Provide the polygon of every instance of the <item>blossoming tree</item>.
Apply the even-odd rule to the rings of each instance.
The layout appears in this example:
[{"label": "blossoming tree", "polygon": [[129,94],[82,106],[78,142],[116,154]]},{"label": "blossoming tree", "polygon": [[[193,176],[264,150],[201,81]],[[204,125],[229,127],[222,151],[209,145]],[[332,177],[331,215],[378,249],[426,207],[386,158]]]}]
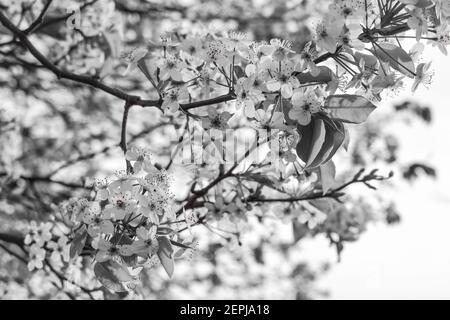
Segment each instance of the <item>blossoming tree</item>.
[{"label": "blossoming tree", "polygon": [[[325,235],[339,253],[346,242],[357,240],[372,218],[369,204],[347,196],[347,188],[358,183],[373,189],[376,182],[392,177],[392,173],[381,174],[376,170],[355,170],[346,181],[336,175],[335,154],[350,147],[350,129],[365,122],[380,102],[396,92],[430,85],[432,74],[429,62],[420,61],[426,46],[436,46],[445,55],[449,41],[450,2],[445,0],[333,0],[314,4],[277,2],[260,7],[249,3],[226,2],[230,11],[222,10],[218,1],[209,5],[158,4],[145,1],[83,1],[19,0],[0,2],[0,65],[9,72],[1,80],[6,89],[1,93],[14,104],[2,106],[0,122],[2,218],[10,223],[0,229],[0,247],[34,273],[44,273],[46,281],[69,298],[104,298],[142,293],[142,283],[158,270],[164,270],[169,277],[176,276],[178,263],[190,258],[198,246],[200,256],[206,243],[213,252],[239,245],[253,247],[245,240],[248,234],[258,234],[258,243],[271,242],[274,255],[291,256],[272,223],[284,221],[293,231],[289,241],[298,241],[307,236]],[[261,32],[256,26],[262,21],[270,25],[280,24],[286,39],[270,38],[270,31]],[[298,265],[287,273],[292,277],[301,273]],[[260,247],[254,247],[256,262],[261,256]],[[208,236],[220,239],[219,245],[207,241]],[[122,157],[120,164],[107,160]],[[219,253],[211,258],[216,266]],[[241,257],[241,266],[249,262]]]}]

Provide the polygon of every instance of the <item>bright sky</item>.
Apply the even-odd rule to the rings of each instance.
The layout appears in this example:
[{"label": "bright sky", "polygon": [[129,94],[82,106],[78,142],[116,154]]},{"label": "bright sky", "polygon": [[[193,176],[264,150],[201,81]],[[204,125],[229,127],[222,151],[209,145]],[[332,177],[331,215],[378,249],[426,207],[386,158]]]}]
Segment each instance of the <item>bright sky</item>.
[{"label": "bright sky", "polygon": [[332,269],[318,281],[319,286],[330,291],[330,299],[450,299],[450,182],[450,145],[449,141],[450,133],[450,78],[450,56],[445,56],[433,49],[424,56],[424,62],[432,60],[435,71],[434,81],[430,89],[419,89],[412,98],[407,89],[397,100],[402,101],[410,98],[429,106],[433,111],[433,122],[431,128],[410,129],[401,134],[403,158],[408,157],[412,160],[425,159],[437,169],[439,179],[433,180],[425,178],[412,185],[397,190],[396,196],[398,208],[402,215],[402,223],[396,226],[374,225],[356,242],[345,246],[341,263],[336,263],[334,249],[329,247],[325,239],[313,240],[304,244],[302,254],[316,261],[332,261]]}]

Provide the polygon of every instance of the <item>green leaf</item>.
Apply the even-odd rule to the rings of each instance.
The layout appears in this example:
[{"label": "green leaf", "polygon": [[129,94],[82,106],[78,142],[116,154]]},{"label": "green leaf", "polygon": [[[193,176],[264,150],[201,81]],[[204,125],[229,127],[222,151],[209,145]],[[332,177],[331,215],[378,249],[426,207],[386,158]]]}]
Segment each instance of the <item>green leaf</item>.
[{"label": "green leaf", "polygon": [[71,243],[70,248],[70,259],[73,259],[77,257],[81,254],[86,242],[87,237],[87,233],[84,227],[82,232],[78,232],[76,233],[74,238]]},{"label": "green leaf", "polygon": [[328,97],[325,103],[325,107],[330,111],[329,114],[330,118],[341,121],[345,122],[354,123],[361,123],[366,121],[371,112],[376,109],[375,105],[363,97],[355,95],[347,95],[334,95]]},{"label": "green leaf", "polygon": [[174,270],[174,262],[173,253],[174,251],[171,243],[168,237],[159,237],[158,240],[159,244],[159,248],[157,254],[162,265],[167,273],[169,277],[172,277]]},{"label": "green leaf", "polygon": [[374,45],[373,53],[382,61],[388,62],[392,68],[413,79],[415,75],[415,66],[413,61],[410,55],[401,48],[393,44],[389,43],[378,43]]},{"label": "green leaf", "polygon": [[116,275],[115,276],[109,267],[111,262],[107,261],[105,262],[97,262],[94,266],[94,273],[97,278],[101,284],[109,290],[113,292],[123,292],[127,291],[123,285],[119,280]]}]

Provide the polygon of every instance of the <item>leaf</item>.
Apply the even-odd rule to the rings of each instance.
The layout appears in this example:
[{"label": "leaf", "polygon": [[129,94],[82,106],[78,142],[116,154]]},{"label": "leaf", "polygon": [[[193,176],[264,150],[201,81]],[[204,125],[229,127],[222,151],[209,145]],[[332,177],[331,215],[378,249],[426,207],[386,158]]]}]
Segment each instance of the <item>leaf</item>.
[{"label": "leaf", "polygon": [[159,244],[159,248],[157,254],[161,263],[163,266],[169,277],[172,277],[174,270],[173,248],[169,238],[165,237],[159,237],[158,240]]},{"label": "leaf", "polygon": [[296,243],[307,235],[309,231],[309,229],[306,223],[302,223],[297,220],[293,220],[292,223],[294,240],[294,244]]},{"label": "leaf", "polygon": [[321,119],[317,119],[313,118],[309,124],[305,126],[298,125],[298,129],[300,134],[300,140],[296,148],[298,156],[305,162],[307,167],[314,159],[319,152],[325,140],[325,135],[326,133],[324,123]]},{"label": "leaf", "polygon": [[393,44],[389,43],[377,43],[374,47],[373,52],[379,59],[390,64],[391,67],[400,72],[408,77],[414,78],[415,74],[415,66],[413,61],[410,55],[401,48]]},{"label": "leaf", "polygon": [[119,280],[111,271],[108,266],[109,266],[109,261],[105,262],[97,262],[94,266],[94,273],[97,278],[101,284],[109,290],[113,292],[123,292],[127,291],[123,285]]},{"label": "leaf", "polygon": [[322,116],[323,121],[324,120],[326,131],[325,141],[320,152],[316,157],[315,161],[313,161],[310,165],[311,168],[317,167],[331,159],[342,144],[345,139],[346,132],[344,126],[341,122],[332,120],[325,116]]},{"label": "leaf", "polygon": [[131,275],[126,267],[113,260],[108,260],[110,261],[105,262],[105,264],[111,273],[121,282],[130,281],[134,279]]},{"label": "leaf", "polygon": [[307,161],[306,164],[307,167],[311,164],[319,153],[325,141],[326,133],[325,125],[322,119],[315,119],[315,124],[313,129],[312,142],[310,153]]},{"label": "leaf", "polygon": [[[345,130],[344,126],[341,122],[330,119],[325,115],[318,114],[314,120],[308,126],[297,126],[298,130],[302,137],[296,147],[297,155],[306,163],[308,168],[313,168],[317,167],[331,159],[342,144],[345,138]],[[323,136],[323,131],[326,134]]]},{"label": "leaf", "polygon": [[335,178],[336,170],[334,162],[331,160],[324,164],[319,167],[320,174],[323,194],[324,194],[333,187],[333,186],[335,182]]},{"label": "leaf", "polygon": [[87,232],[84,228],[82,232],[80,232],[76,233],[74,238],[71,243],[70,248],[70,259],[73,259],[77,257],[81,254],[86,242],[87,236]]},{"label": "leaf", "polygon": [[316,76],[312,75],[310,72],[302,73],[297,73],[296,76],[300,83],[319,83],[324,84],[328,83],[333,80],[333,72],[327,67],[323,66],[319,66],[320,71],[318,75]]},{"label": "leaf", "polygon": [[238,79],[246,76],[245,72],[244,71],[241,66],[235,65],[234,67],[234,71]]},{"label": "leaf", "polygon": [[193,248],[185,244],[172,240],[170,240],[170,242],[172,245],[186,249],[191,249]]},{"label": "leaf", "polygon": [[354,123],[361,123],[367,120],[372,111],[376,109],[376,106],[362,96],[352,95],[334,95],[328,97],[325,103],[325,107],[330,110],[329,114],[330,118],[341,121],[345,122]]}]

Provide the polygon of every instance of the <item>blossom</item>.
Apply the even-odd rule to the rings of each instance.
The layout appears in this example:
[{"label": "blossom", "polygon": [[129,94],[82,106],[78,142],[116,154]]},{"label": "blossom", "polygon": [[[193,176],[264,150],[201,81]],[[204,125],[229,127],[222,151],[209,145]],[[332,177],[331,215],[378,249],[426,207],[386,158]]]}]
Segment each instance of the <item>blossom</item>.
[{"label": "blossom", "polygon": [[326,15],[326,18],[320,23],[316,27],[315,34],[315,38],[317,45],[321,48],[326,50],[331,53],[334,53],[336,50],[336,46],[338,38],[342,31],[343,23],[336,20],[330,15]]},{"label": "blossom", "polygon": [[408,20],[407,24],[411,29],[416,30],[416,40],[420,42],[422,35],[427,34],[428,30],[428,23],[422,9],[415,9],[410,12],[411,16]]},{"label": "blossom", "polygon": [[188,37],[182,41],[180,45],[180,49],[192,57],[196,57],[200,52],[202,48],[202,42],[199,38],[195,37]]},{"label": "blossom", "polygon": [[160,76],[162,80],[167,80],[171,79],[174,81],[182,81],[182,75],[181,73],[182,69],[186,67],[185,63],[179,59],[179,58],[174,55],[167,55],[167,56],[159,60],[157,64],[160,69]]},{"label": "blossom", "polygon": [[196,37],[188,37],[182,41],[180,45],[180,49],[182,53],[182,57],[186,57],[190,64],[199,65],[203,62],[200,56],[202,53],[202,40]]},{"label": "blossom", "polygon": [[243,77],[245,78],[240,78],[237,82],[235,90],[236,92],[236,102],[238,107],[243,110],[245,116],[250,117],[254,117],[255,113],[255,105],[259,102],[264,100],[265,98],[261,91],[253,87],[253,80]]},{"label": "blossom", "polygon": [[232,115],[228,112],[223,112],[219,113],[215,107],[211,107],[207,109],[208,114],[207,117],[203,118],[202,121],[202,125],[205,130],[211,129],[211,128],[215,129],[224,130],[228,128],[228,122]]},{"label": "blossom", "polygon": [[179,110],[180,106],[180,101],[182,101],[188,99],[189,95],[187,88],[183,87],[175,87],[165,91],[163,94],[163,102],[161,107],[165,112],[169,112],[173,113]]},{"label": "blossom", "polygon": [[[382,69],[379,75],[376,76],[372,82],[371,85],[374,94],[379,94],[382,90],[389,89],[392,93],[397,94],[399,90],[403,88],[403,82],[404,76],[398,76],[393,72],[389,72],[385,73]],[[389,70],[389,67],[385,67],[384,69]]]},{"label": "blossom", "polygon": [[115,257],[119,256],[119,246],[116,245],[102,238],[99,238],[99,240],[96,246],[97,251],[95,257],[96,261],[100,262],[104,262],[109,260]]},{"label": "blossom", "polygon": [[294,89],[299,87],[300,83],[298,79],[292,74],[295,70],[295,64],[291,61],[284,61],[279,63],[280,65],[278,69],[275,73],[272,79],[268,80],[266,85],[268,90],[273,92],[280,90],[282,97],[288,99],[292,96]]},{"label": "blossom", "polygon": [[272,56],[273,59],[277,61],[281,61],[285,60],[288,56],[290,54],[294,53],[294,52],[291,48],[293,43],[287,40],[275,39],[271,39],[270,44],[266,45],[262,45],[260,48],[261,52],[265,54],[265,55]]},{"label": "blossom", "polygon": [[360,30],[354,28],[350,29],[346,27],[342,29],[342,33],[339,35],[338,39],[338,43],[358,50],[363,50],[365,47],[364,43],[358,39],[358,36],[360,32]]},{"label": "blossom", "polygon": [[70,247],[67,236],[60,236],[57,242],[53,241],[52,241],[47,244],[48,248],[52,250],[50,257],[51,262],[55,266],[61,267],[63,264],[63,262],[69,262],[70,256]]},{"label": "blossom", "polygon": [[108,187],[108,183],[107,179],[96,179],[94,183],[95,190],[97,191],[97,198],[100,200],[106,200],[108,197],[109,193],[107,187]]},{"label": "blossom", "polygon": [[302,69],[307,70],[314,76],[318,76],[320,72],[320,70],[317,66],[314,61],[317,58],[318,54],[316,47],[314,42],[310,41],[305,44],[305,45],[303,49],[300,54],[301,59],[302,59],[304,64]]},{"label": "blossom", "polygon": [[202,54],[203,58],[207,64],[212,63],[220,67],[224,67],[227,69],[230,63],[230,57],[223,42],[219,40],[213,40],[207,44],[205,49]]},{"label": "blossom", "polygon": [[112,235],[114,231],[114,227],[113,223],[109,220],[105,219],[102,215],[101,210],[99,203],[95,202],[91,204],[91,205],[87,211],[86,209],[81,220],[89,226],[87,230],[89,235],[94,238],[100,233]]},{"label": "blossom", "polygon": [[231,31],[228,34],[228,38],[224,38],[223,41],[227,49],[227,50],[232,51],[244,52],[248,50],[248,47],[250,43],[248,40],[248,36],[246,33]]},{"label": "blossom", "polygon": [[28,245],[35,243],[39,246],[43,246],[44,244],[52,239],[52,235],[51,230],[53,226],[50,222],[42,223],[41,222],[38,226],[35,221],[30,222],[29,232],[25,237],[24,242],[27,246]]},{"label": "blossom", "polygon": [[416,73],[412,87],[411,91],[414,92],[417,90],[418,86],[422,84],[426,87],[431,84],[433,76],[434,76],[434,71],[430,69],[431,65],[431,61],[427,63],[422,63],[417,66]]},{"label": "blossom", "polygon": [[445,55],[447,55],[447,48],[446,48],[450,43],[450,35],[449,30],[447,26],[441,26],[443,25],[436,27],[436,41],[432,41],[433,46],[437,46],[441,52]]},{"label": "blossom", "polygon": [[270,110],[257,109],[255,116],[254,126],[258,129],[264,129],[268,130],[273,129],[284,129],[287,127],[284,123],[284,113]]},{"label": "blossom", "polygon": [[148,230],[144,227],[137,228],[136,233],[138,240],[133,243],[132,249],[134,253],[145,258],[151,256],[157,252],[159,247],[159,244],[157,240],[156,235],[157,227],[153,224]]},{"label": "blossom", "polygon": [[136,208],[136,201],[133,196],[133,192],[129,190],[116,190],[110,194],[109,199],[109,203],[105,207],[104,212],[104,216],[106,219],[121,220],[125,218],[125,216],[131,214]]},{"label": "blossom", "polygon": [[137,67],[139,61],[145,57],[149,51],[145,48],[139,47],[131,50],[122,52],[120,56],[120,58],[126,62],[127,64],[127,68],[123,75],[127,75]]},{"label": "blossom", "polygon": [[29,255],[28,270],[31,271],[35,269],[42,269],[43,267],[43,261],[45,260],[46,252],[38,243],[35,243],[30,246],[29,251]]},{"label": "blossom", "polygon": [[343,18],[347,20],[359,20],[365,13],[365,8],[366,4],[364,0],[334,0],[334,3],[330,4],[329,9],[332,15],[335,15],[339,17]]},{"label": "blossom", "polygon": [[140,172],[143,167],[145,168],[152,165],[150,161],[151,159],[150,153],[145,150],[145,149],[133,146],[127,150],[127,151],[125,156],[128,161],[134,161],[133,170],[136,173]]},{"label": "blossom", "polygon": [[318,97],[315,95],[314,91],[308,91],[305,93],[301,91],[296,91],[293,96],[291,100],[293,107],[289,112],[289,117],[294,120],[295,120],[300,124],[304,126],[309,124],[311,120],[311,115],[320,111],[321,103]]}]

